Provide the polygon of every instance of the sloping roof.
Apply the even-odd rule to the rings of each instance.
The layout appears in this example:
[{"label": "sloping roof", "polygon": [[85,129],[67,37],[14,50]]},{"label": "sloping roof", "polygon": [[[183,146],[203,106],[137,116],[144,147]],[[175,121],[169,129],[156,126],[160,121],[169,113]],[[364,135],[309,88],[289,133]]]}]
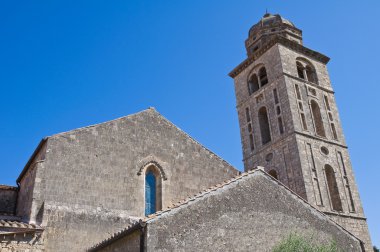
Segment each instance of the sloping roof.
[{"label": "sloping roof", "polygon": [[104,240],[92,247],[89,251],[95,251],[108,245],[114,241],[121,238],[142,227],[158,219],[162,216],[172,212],[176,209],[183,207],[185,207],[198,199],[200,199],[214,194],[221,189],[231,184],[234,184],[238,182],[248,176],[259,173],[270,179],[289,192],[294,196],[300,200],[306,205],[311,208],[315,211],[327,217],[329,221],[333,223],[347,233],[359,240],[356,236],[339,224],[330,218],[324,213],[316,208],[285,185],[265,172],[263,167],[258,167],[247,172],[242,173],[237,176],[204,190],[199,193],[173,204],[167,208],[147,216],[136,223],[127,227],[111,236],[111,237]]},{"label": "sloping roof", "polygon": [[16,191],[17,189],[18,188],[14,186],[4,185],[0,184],[0,190],[11,190]]},{"label": "sloping roof", "polygon": [[162,115],[153,107],[149,107],[148,109],[132,114],[118,118],[108,121],[100,123],[79,128],[64,132],[59,133],[43,138],[35,150],[25,166],[19,176],[17,182],[19,183],[29,168],[31,163],[38,152],[42,147],[50,138],[68,135],[69,134],[73,134],[80,131],[104,125],[120,120],[125,119],[145,113],[153,113],[159,116],[165,122],[171,127],[175,128],[177,130],[186,137],[190,139],[194,144],[198,145],[206,151],[224,163],[227,164],[227,168],[234,172],[239,172],[233,166],[216,154],[196,140],[169,120]]},{"label": "sloping roof", "polygon": [[107,246],[109,244],[121,238],[122,238],[136,230],[140,229],[140,228],[145,226],[145,222],[141,221],[131,224],[125,228],[113,234],[108,238],[96,244],[92,247],[87,250],[88,251],[96,251]]},{"label": "sloping roof", "polygon": [[7,220],[1,219],[0,222],[0,228],[5,228],[20,229],[20,231],[23,230],[43,230],[43,228],[37,225],[33,224],[31,224],[16,220]]}]

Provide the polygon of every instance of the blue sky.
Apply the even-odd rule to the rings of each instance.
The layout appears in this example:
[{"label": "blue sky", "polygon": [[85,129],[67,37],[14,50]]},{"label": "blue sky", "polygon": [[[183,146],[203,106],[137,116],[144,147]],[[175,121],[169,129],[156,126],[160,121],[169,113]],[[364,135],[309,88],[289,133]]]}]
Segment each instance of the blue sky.
[{"label": "blue sky", "polygon": [[380,245],[380,219],[379,186],[380,170],[378,166],[379,120],[380,86],[379,62],[380,56],[379,1],[251,1],[201,0],[185,1],[129,1],[17,1],[3,1],[0,5],[0,122],[1,184],[14,185],[18,175],[42,137],[130,114],[153,106],[166,117],[199,141],[238,168],[242,170],[242,155],[232,79],[226,75],[245,58],[244,44],[249,28],[261,18],[267,8],[269,12],[281,14],[295,23],[303,32],[305,46],[328,55],[332,59],[328,65],[357,181],[374,244]]}]

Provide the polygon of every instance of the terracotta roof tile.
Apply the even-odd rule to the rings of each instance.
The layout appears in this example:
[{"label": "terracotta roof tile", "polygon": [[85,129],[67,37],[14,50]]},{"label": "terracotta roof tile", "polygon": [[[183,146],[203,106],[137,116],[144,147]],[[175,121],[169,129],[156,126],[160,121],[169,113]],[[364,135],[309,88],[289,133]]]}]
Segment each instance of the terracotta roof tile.
[{"label": "terracotta roof tile", "polygon": [[33,230],[43,230],[43,228],[37,225],[33,224],[26,223],[21,221],[13,220],[8,220],[0,219],[0,227],[7,228],[15,228]]},{"label": "terracotta roof tile", "polygon": [[128,234],[128,233],[138,229],[139,228],[144,226],[145,224],[144,222],[140,221],[138,222],[136,222],[129,225],[125,228],[111,235],[111,236],[96,244],[87,250],[88,251],[97,251],[97,250],[106,246],[110,243],[118,239],[123,237]]}]

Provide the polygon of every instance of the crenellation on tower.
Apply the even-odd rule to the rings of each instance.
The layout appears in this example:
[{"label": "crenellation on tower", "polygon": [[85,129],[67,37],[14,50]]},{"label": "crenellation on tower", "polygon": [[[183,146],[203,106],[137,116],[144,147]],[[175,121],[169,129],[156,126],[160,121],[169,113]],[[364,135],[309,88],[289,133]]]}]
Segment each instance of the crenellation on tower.
[{"label": "crenellation on tower", "polygon": [[250,29],[248,38],[245,43],[248,57],[229,74],[235,81],[235,90],[243,153],[244,169],[248,171],[257,166],[263,166],[268,173],[286,185],[293,191],[341,224],[364,242],[367,249],[371,249],[371,242],[352,168],[327,67],[329,57],[303,46],[302,33],[294,24],[278,15],[265,14],[263,18]]}]

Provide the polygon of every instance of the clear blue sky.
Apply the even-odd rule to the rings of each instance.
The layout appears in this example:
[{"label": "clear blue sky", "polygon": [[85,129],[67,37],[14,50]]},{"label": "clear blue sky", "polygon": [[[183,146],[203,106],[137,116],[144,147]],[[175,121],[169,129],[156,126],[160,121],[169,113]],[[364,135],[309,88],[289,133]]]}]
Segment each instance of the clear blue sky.
[{"label": "clear blue sky", "polygon": [[130,114],[153,106],[166,117],[199,141],[238,168],[242,170],[240,138],[234,98],[233,81],[226,75],[245,58],[244,42],[249,28],[261,18],[267,7],[269,12],[281,14],[295,23],[303,32],[305,46],[328,55],[331,59],[328,66],[356,176],[374,244],[380,245],[380,220],[379,185],[380,171],[378,163],[380,90],[380,32],[379,23],[380,1],[255,1],[226,0],[160,1],[56,1],[32,1],[3,1],[0,5],[0,139],[1,171],[0,184],[14,185],[18,175],[42,137]]}]

